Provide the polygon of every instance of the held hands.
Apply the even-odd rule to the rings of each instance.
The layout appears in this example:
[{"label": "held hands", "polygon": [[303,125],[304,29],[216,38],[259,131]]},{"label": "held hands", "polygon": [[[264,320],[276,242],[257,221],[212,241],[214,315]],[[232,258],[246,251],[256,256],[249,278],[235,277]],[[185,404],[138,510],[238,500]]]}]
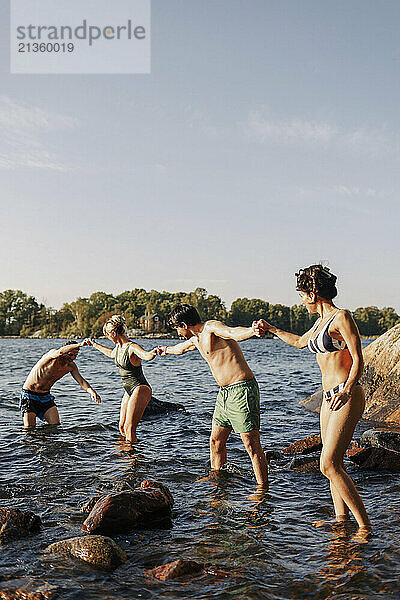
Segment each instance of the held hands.
[{"label": "held hands", "polygon": [[166,354],[167,347],[165,346],[159,346],[155,348],[154,347],[154,352],[159,356],[165,356]]},{"label": "held hands", "polygon": [[257,337],[263,337],[272,327],[269,323],[262,319],[259,320],[252,323],[252,328],[255,333]]},{"label": "held hands", "polygon": [[84,346],[93,346],[94,342],[95,341],[91,338],[87,338],[79,345]]},{"label": "held hands", "polygon": [[342,391],[343,392],[336,393],[332,398],[330,401],[330,410],[334,411],[338,410],[347,403],[349,399],[349,395],[346,392]]}]

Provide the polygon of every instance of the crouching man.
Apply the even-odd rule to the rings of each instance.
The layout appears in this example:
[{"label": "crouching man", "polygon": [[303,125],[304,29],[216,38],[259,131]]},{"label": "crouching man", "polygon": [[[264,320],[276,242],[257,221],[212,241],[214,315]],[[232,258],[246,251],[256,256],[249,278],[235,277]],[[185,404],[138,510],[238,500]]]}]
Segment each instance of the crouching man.
[{"label": "crouching man", "polygon": [[58,349],[52,349],[43,355],[31,370],[23,386],[20,397],[20,407],[25,427],[35,427],[37,417],[50,424],[60,424],[59,414],[53,396],[50,392],[52,385],[69,372],[84,391],[88,392],[92,400],[101,403],[101,398],[81,375],[74,361],[77,357],[80,347],[87,344],[83,343],[68,342]]}]

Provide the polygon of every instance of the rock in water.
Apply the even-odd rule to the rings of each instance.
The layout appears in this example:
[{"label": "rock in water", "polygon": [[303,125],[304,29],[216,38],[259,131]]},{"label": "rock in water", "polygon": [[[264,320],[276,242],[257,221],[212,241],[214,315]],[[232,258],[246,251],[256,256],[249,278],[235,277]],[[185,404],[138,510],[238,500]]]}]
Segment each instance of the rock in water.
[{"label": "rock in water", "polygon": [[135,528],[153,527],[161,523],[170,521],[172,514],[173,499],[169,489],[157,482],[143,481],[140,487],[134,490],[106,495],[97,501],[82,526],[83,531],[90,533],[97,532],[111,533],[126,532]]},{"label": "rock in water", "polygon": [[0,545],[5,542],[20,538],[39,530],[41,525],[41,521],[40,517],[29,511],[24,511],[17,509],[0,507]]},{"label": "rock in water", "polygon": [[299,457],[295,456],[290,462],[287,466],[292,471],[304,473],[320,473],[320,469],[319,464],[320,461],[319,456],[301,456]]},{"label": "rock in water", "polygon": [[[398,324],[370,344],[363,350],[364,364],[364,371],[361,380],[366,396],[366,407],[363,418],[400,426],[400,324]],[[299,403],[312,411],[319,412],[322,401],[322,390],[320,390]]]},{"label": "rock in water", "polygon": [[45,549],[45,553],[50,554],[57,554],[65,558],[69,558],[73,557],[83,561],[98,569],[110,570],[115,568],[127,560],[126,552],[111,538],[99,535],[84,536],[66,539],[52,544]]},{"label": "rock in water", "polygon": [[145,571],[145,575],[151,576],[163,581],[166,581],[190,574],[196,574],[205,569],[203,563],[198,563],[192,560],[185,560],[179,559],[168,564],[159,566],[149,570]]},{"label": "rock in water", "polygon": [[26,579],[21,579],[7,582],[7,586],[13,585],[10,587],[0,589],[0,600],[50,600],[58,596],[58,587],[56,586],[45,583],[44,584],[32,581],[26,583]]},{"label": "rock in water", "polygon": [[293,443],[284,449],[282,453],[289,454],[299,454],[303,455],[317,452],[322,450],[322,445],[321,436],[318,434],[314,434],[306,437]]},{"label": "rock in water", "polygon": [[145,410],[142,417],[156,416],[154,415],[167,414],[173,412],[186,412],[185,407],[181,404],[163,401],[161,401],[154,397],[152,397]]},{"label": "rock in water", "polygon": [[363,447],[380,447],[398,452],[400,452],[400,430],[382,429],[371,429],[364,432],[361,436],[360,441],[360,445]]},{"label": "rock in water", "polygon": [[400,452],[397,452],[379,447],[369,447],[367,448],[361,448],[349,450],[346,452],[346,456],[353,462],[357,464],[361,468],[367,470],[400,472]]}]

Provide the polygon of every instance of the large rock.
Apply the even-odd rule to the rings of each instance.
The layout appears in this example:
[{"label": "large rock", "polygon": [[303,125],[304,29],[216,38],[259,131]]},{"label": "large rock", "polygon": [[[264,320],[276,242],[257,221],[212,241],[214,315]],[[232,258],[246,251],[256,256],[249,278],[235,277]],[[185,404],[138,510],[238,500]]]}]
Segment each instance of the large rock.
[{"label": "large rock", "polygon": [[397,452],[379,447],[368,447],[366,448],[355,448],[347,451],[346,456],[359,467],[366,470],[400,472],[400,452]]},{"label": "large rock", "polygon": [[204,570],[204,563],[198,563],[192,560],[185,560],[179,559],[168,564],[159,566],[149,570],[145,571],[145,575],[153,577],[163,581],[166,581],[191,574],[196,574]]},{"label": "large rock", "polygon": [[[371,343],[363,350],[364,362],[364,371],[361,380],[366,396],[366,409],[362,418],[400,426],[400,324],[395,326]],[[313,411],[319,412],[322,401],[322,389],[299,403]]]},{"label": "large rock", "polygon": [[364,432],[361,436],[360,441],[360,445],[364,447],[380,447],[395,451],[400,452],[400,429],[395,430],[379,428],[380,429],[371,429]]},{"label": "large rock", "polygon": [[73,557],[85,562],[98,569],[106,570],[110,570],[115,568],[127,560],[126,552],[111,538],[99,535],[87,535],[89,536],[75,537],[60,541],[52,544],[45,549],[45,554],[57,554],[65,558],[69,558]]},{"label": "large rock", "polygon": [[82,526],[83,531],[90,533],[97,532],[112,533],[125,532],[136,528],[152,528],[160,523],[170,521],[172,514],[173,498],[167,487],[157,482],[143,481],[140,487],[135,490],[106,495],[97,500]]},{"label": "large rock", "polygon": [[14,508],[8,508],[0,507],[0,545],[5,542],[17,539],[38,531],[41,525],[41,521],[40,517],[29,511],[24,511]]},{"label": "large rock", "polygon": [[365,362],[364,371],[361,381],[366,393],[366,407],[364,418],[371,419],[376,421],[400,425],[400,323],[382,335],[365,348],[363,352]]},{"label": "large rock", "polygon": [[164,401],[159,400],[152,396],[152,397],[145,410],[143,414],[143,418],[164,414],[168,414],[172,412],[186,412],[185,407],[181,404]]},{"label": "large rock", "polygon": [[320,434],[312,434],[302,439],[298,440],[287,447],[283,449],[283,453],[288,454],[299,454],[303,455],[317,452],[322,450],[322,442]]}]

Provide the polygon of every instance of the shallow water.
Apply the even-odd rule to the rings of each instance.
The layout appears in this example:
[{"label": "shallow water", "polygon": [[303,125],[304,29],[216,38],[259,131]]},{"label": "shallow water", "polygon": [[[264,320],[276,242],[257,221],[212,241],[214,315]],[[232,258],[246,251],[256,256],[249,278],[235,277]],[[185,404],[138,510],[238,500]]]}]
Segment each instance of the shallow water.
[{"label": "shallow water", "polygon": [[[225,473],[216,480],[206,479],[210,424],[217,388],[202,358],[195,352],[179,357],[157,358],[143,368],[157,398],[183,403],[188,412],[154,417],[139,425],[139,443],[129,450],[119,438],[117,424],[122,388],[113,362],[91,348],[83,348],[76,362],[81,372],[103,397],[101,406],[89,403],[88,397],[69,375],[53,387],[61,418],[61,427],[40,425],[33,431],[23,431],[18,411],[18,393],[26,375],[41,354],[60,343],[55,340],[4,340],[0,340],[1,361],[0,380],[0,505],[30,509],[42,516],[43,526],[39,534],[0,547],[0,582],[19,578],[58,585],[62,599],[109,600],[138,598],[199,599],[353,599],[400,598],[399,568],[400,516],[399,477],[393,473],[351,472],[373,522],[373,536],[367,544],[353,542],[350,535],[313,528],[314,519],[331,519],[333,514],[327,482],[322,476],[291,473],[281,462],[270,467],[270,492],[257,496],[248,458],[237,435],[232,435],[228,443],[228,460],[243,470],[238,474]],[[42,549],[52,542],[81,534],[79,507],[98,491],[112,490],[121,481],[138,484],[144,479],[155,479],[169,486],[175,500],[173,527],[165,530],[137,531],[114,537],[127,552],[129,561],[111,573],[99,573],[81,564],[42,556]],[[249,340],[241,345],[261,387],[261,433],[264,447],[282,447],[301,437],[318,431],[318,416],[298,406],[298,402],[319,387],[319,373],[314,357],[273,340]],[[147,579],[142,571],[179,558],[203,560],[216,571],[167,583]],[[139,342],[148,350],[155,345],[151,339]],[[357,433],[371,426],[361,422]]]}]

